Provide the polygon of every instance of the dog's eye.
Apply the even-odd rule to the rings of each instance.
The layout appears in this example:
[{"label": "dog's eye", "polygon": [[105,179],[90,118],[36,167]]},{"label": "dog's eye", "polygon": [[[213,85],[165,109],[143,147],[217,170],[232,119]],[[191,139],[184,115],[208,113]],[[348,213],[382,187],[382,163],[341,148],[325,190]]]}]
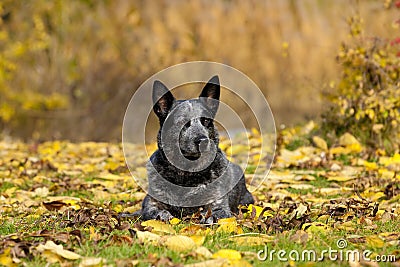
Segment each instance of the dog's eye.
[{"label": "dog's eye", "polygon": [[202,118],[201,116],[200,121],[203,126],[207,126],[211,123],[211,119],[203,117]]},{"label": "dog's eye", "polygon": [[189,120],[189,121],[185,123],[185,127],[190,127],[191,125],[191,120]]}]

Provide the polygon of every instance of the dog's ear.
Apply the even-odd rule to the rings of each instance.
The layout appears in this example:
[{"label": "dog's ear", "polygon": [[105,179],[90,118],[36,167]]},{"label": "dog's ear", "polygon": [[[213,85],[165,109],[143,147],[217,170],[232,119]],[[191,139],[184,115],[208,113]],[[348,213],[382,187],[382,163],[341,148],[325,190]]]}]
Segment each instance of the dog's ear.
[{"label": "dog's ear", "polygon": [[216,113],[219,105],[220,89],[219,77],[216,75],[211,78],[205,86],[202,91],[199,97],[202,102],[203,100],[203,102],[212,113],[214,117]]},{"label": "dog's ear", "polygon": [[168,113],[172,106],[175,99],[172,94],[165,85],[161,82],[157,80],[156,80],[153,85],[153,93],[152,97],[153,101],[153,109],[156,115],[161,119],[165,119]]}]

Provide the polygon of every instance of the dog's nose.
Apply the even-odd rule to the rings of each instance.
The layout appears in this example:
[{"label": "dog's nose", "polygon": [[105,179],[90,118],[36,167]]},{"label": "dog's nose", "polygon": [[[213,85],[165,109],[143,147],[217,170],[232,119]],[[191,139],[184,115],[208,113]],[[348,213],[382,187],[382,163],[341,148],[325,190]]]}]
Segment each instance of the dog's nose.
[{"label": "dog's nose", "polygon": [[200,151],[204,151],[207,148],[209,140],[206,136],[203,135],[198,137],[194,140],[195,145],[198,147]]}]

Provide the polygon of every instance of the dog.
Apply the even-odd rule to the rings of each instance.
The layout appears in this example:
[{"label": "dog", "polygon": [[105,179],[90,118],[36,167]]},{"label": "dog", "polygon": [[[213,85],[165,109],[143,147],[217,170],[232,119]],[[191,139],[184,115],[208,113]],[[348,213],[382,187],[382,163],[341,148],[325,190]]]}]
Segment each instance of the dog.
[{"label": "dog", "polygon": [[175,217],[180,218],[200,212],[206,223],[216,222],[219,218],[227,218],[237,214],[239,205],[246,205],[255,203],[253,197],[246,187],[244,174],[239,166],[229,161],[219,147],[219,137],[217,129],[214,124],[214,119],[219,106],[220,90],[219,76],[214,76],[206,84],[198,98],[187,100],[176,100],[169,89],[161,82],[157,80],[153,85],[153,110],[159,119],[160,127],[157,137],[158,150],[152,154],[147,164],[147,169],[149,184],[148,193],[142,203],[141,215],[143,220],[155,219],[167,221]]}]

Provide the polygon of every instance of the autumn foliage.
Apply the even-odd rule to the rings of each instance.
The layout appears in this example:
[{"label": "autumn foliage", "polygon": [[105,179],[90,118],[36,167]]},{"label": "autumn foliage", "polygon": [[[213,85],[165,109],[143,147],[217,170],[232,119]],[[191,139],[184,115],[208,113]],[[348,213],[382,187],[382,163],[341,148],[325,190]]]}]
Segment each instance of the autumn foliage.
[{"label": "autumn foliage", "polygon": [[[400,43],[399,37],[388,39],[368,36],[364,31],[362,17],[354,16],[348,19],[351,39],[341,45],[337,60],[341,67],[341,77],[337,83],[331,82],[327,100],[331,103],[331,108],[324,113],[324,125],[328,131],[334,132],[338,135],[348,132],[355,134],[364,143],[373,148],[383,148],[391,152],[398,150],[400,143]],[[399,26],[399,20],[394,24]]]},{"label": "autumn foliage", "polygon": [[[130,98],[139,85],[153,74],[171,65],[194,60],[208,60],[228,64],[240,70],[253,79],[267,97],[278,124],[298,122],[306,116],[317,117],[321,110],[320,91],[322,84],[337,77],[334,55],[341,40],[345,40],[346,28],[343,18],[354,11],[347,2],[331,1],[318,2],[284,1],[108,1],[45,1],[18,1],[4,0],[0,5],[0,127],[5,134],[31,140],[67,139],[76,141],[89,140],[105,141],[120,139],[123,115]],[[359,1],[359,7],[366,11],[362,14],[375,23],[367,23],[368,31],[390,36],[393,30],[381,31],[379,25],[388,22],[396,10],[384,13],[381,1]]]}]

